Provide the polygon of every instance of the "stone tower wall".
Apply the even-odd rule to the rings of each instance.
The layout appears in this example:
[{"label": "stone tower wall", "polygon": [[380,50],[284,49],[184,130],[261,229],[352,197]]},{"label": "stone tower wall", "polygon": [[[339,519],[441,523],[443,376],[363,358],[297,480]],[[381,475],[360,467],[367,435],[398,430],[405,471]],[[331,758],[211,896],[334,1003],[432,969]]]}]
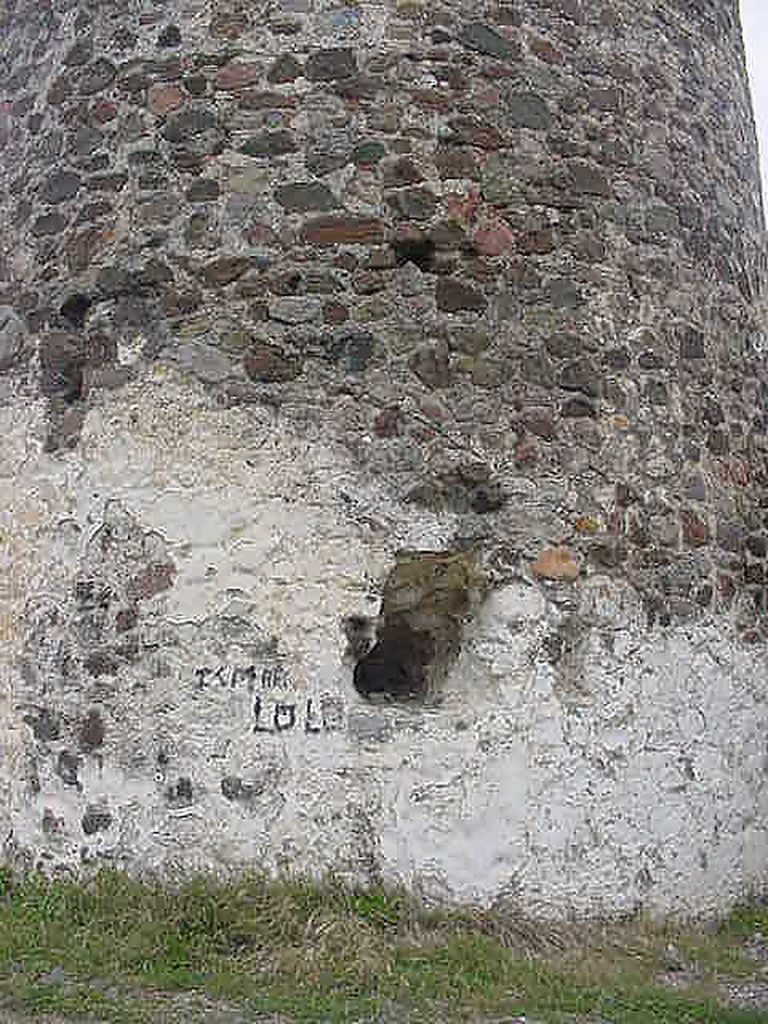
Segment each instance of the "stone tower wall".
[{"label": "stone tower wall", "polygon": [[536,914],[607,913],[635,906],[715,910],[765,880],[767,562],[765,337],[759,316],[764,273],[764,226],[736,2],[708,0],[324,3],[319,0],[57,3],[9,1],[0,36],[0,382],[4,543],[1,820],[9,859],[27,864],[257,865],[396,878],[452,899],[514,898]]}]

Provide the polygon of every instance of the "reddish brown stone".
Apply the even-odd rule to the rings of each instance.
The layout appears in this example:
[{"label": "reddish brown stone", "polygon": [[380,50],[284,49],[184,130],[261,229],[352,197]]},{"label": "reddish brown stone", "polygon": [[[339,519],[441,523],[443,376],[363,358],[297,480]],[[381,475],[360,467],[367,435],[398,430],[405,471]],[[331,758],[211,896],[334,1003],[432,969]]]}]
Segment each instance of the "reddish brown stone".
[{"label": "reddish brown stone", "polygon": [[395,405],[380,410],[376,416],[374,422],[374,433],[381,438],[387,438],[401,434],[403,417],[399,406]]},{"label": "reddish brown stone", "polygon": [[489,150],[496,150],[502,147],[504,140],[500,131],[493,126],[484,122],[466,117],[457,117],[448,124],[453,133],[453,138],[456,143],[468,145]]},{"label": "reddish brown stone", "polygon": [[301,232],[301,240],[306,244],[325,246],[340,244],[380,244],[384,237],[384,227],[379,219],[350,216],[328,216],[315,218],[304,223]]},{"label": "reddish brown stone", "polygon": [[262,74],[262,69],[260,65],[253,63],[233,62],[222,67],[216,76],[216,84],[218,88],[228,91],[239,90],[255,83],[259,80]]},{"label": "reddish brown stone", "polygon": [[546,254],[552,251],[554,247],[554,243],[553,232],[551,228],[544,228],[527,231],[518,236],[516,246],[519,252],[529,255],[541,255]]},{"label": "reddish brown stone", "polygon": [[207,264],[203,269],[203,274],[208,284],[223,286],[233,282],[245,272],[249,264],[248,258],[239,256],[223,256]]},{"label": "reddish brown stone", "polygon": [[476,250],[483,255],[493,257],[501,255],[511,249],[514,243],[514,236],[506,224],[477,230],[474,235],[473,240]]},{"label": "reddish brown stone", "polygon": [[249,24],[246,14],[240,13],[228,12],[224,11],[213,18],[210,24],[210,34],[233,41],[237,39],[248,30]]},{"label": "reddish brown stone", "polygon": [[563,582],[574,582],[580,574],[581,570],[568,548],[562,547],[549,547],[542,550],[538,557],[531,567],[535,575],[541,578]]},{"label": "reddish brown stone", "polygon": [[301,372],[302,367],[299,360],[287,354],[278,346],[259,344],[250,349],[244,356],[244,368],[247,375],[251,380],[263,383],[281,383],[295,379]]},{"label": "reddish brown stone", "polygon": [[742,641],[749,644],[756,644],[762,642],[763,637],[758,629],[752,628],[742,632],[741,637]]},{"label": "reddish brown stone", "polygon": [[548,41],[544,39],[534,37],[529,40],[529,47],[532,53],[540,59],[548,63],[555,64],[562,64],[564,60],[564,56],[562,52],[557,49]]},{"label": "reddish brown stone", "polygon": [[323,309],[323,318],[325,323],[332,324],[340,324],[345,322],[349,316],[349,310],[343,304],[335,302],[327,302]]},{"label": "reddish brown stone", "polygon": [[448,214],[451,221],[460,226],[467,226],[474,222],[479,204],[479,196],[476,189],[471,189],[467,192],[455,193],[448,193],[444,198]]},{"label": "reddish brown stone", "polygon": [[454,146],[439,146],[434,157],[439,176],[444,179],[468,179],[476,178],[478,174],[478,161],[476,155],[471,149]]},{"label": "reddish brown stone", "polygon": [[446,312],[455,312],[461,310],[483,311],[486,307],[486,301],[483,295],[456,278],[440,278],[437,283],[436,298],[438,308]]},{"label": "reddish brown stone", "polygon": [[532,464],[538,461],[539,457],[539,447],[534,436],[530,434],[525,434],[515,447],[514,455],[515,461],[518,465]]},{"label": "reddish brown stone", "polygon": [[268,246],[277,244],[278,238],[274,231],[268,224],[261,222],[253,222],[243,230],[243,236],[252,246]]},{"label": "reddish brown stone", "polygon": [[544,407],[529,407],[524,411],[522,419],[526,429],[535,435],[545,440],[549,441],[553,439],[556,432],[556,428],[554,418],[550,410]]},{"label": "reddish brown stone", "polygon": [[150,565],[130,581],[128,588],[129,595],[135,600],[146,600],[172,587],[176,570],[173,564],[169,563],[155,563]]},{"label": "reddish brown stone", "polygon": [[437,90],[430,89],[414,90],[410,95],[411,101],[414,105],[434,110],[446,110],[451,107],[453,100],[450,94]]},{"label": "reddish brown stone", "polygon": [[416,163],[408,157],[400,157],[391,162],[387,162],[384,166],[384,181],[385,185],[394,187],[418,183],[423,180],[424,175]]},{"label": "reddish brown stone", "polygon": [[91,226],[71,236],[68,241],[65,248],[68,266],[73,272],[85,270],[91,263],[93,259],[113,237],[113,232],[96,227]]},{"label": "reddish brown stone", "polygon": [[724,573],[719,573],[717,577],[716,584],[717,592],[721,605],[730,606],[737,589],[736,581],[733,577]]},{"label": "reddish brown stone", "polygon": [[689,547],[701,547],[706,545],[710,539],[710,531],[706,523],[698,516],[694,513],[689,511],[683,511],[681,514],[683,537],[684,543]]},{"label": "reddish brown stone", "polygon": [[136,607],[129,606],[118,610],[115,617],[115,628],[118,633],[122,633],[131,629],[136,625],[138,617]]},{"label": "reddish brown stone", "polygon": [[101,101],[96,103],[92,110],[92,114],[94,119],[97,123],[102,124],[112,120],[117,115],[117,108],[114,103],[107,101]]},{"label": "reddish brown stone", "polygon": [[353,281],[354,290],[359,294],[374,294],[381,291],[385,288],[385,281],[382,276],[374,270],[360,270],[354,274]]},{"label": "reddish brown stone", "polygon": [[147,102],[150,111],[158,116],[163,116],[170,111],[177,108],[183,101],[184,97],[182,92],[176,85],[154,85],[149,89]]}]

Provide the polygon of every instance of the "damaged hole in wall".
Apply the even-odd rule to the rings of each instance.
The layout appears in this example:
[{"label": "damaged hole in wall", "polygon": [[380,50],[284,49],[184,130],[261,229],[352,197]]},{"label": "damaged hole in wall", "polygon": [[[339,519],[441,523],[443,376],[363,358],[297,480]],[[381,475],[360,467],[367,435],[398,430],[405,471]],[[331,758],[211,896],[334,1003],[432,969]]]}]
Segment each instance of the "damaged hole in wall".
[{"label": "damaged hole in wall", "polygon": [[422,239],[404,238],[393,241],[393,248],[397,265],[400,266],[410,262],[416,265],[421,271],[430,272],[435,269],[435,256],[436,246],[434,241],[430,239]]},{"label": "damaged hole in wall", "polygon": [[67,298],[62,304],[59,311],[61,315],[75,328],[79,330],[83,328],[85,324],[85,320],[89,309],[92,304],[92,300],[86,295],[81,293],[74,293]]},{"label": "damaged hole in wall", "polygon": [[435,691],[446,671],[460,650],[462,627],[482,598],[484,586],[476,551],[441,552],[402,552],[385,583],[381,612],[375,643],[357,662],[354,671],[354,687],[363,696],[381,695],[394,699],[410,699],[424,697]]}]

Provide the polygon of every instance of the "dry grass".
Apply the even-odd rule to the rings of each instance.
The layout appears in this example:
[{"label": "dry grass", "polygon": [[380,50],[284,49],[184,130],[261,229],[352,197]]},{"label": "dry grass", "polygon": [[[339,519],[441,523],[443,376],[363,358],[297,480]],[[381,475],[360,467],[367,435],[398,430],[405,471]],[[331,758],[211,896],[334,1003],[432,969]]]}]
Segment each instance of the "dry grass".
[{"label": "dry grass", "polygon": [[52,1011],[63,1017],[134,1023],[206,1020],[212,1024],[257,1020],[351,1022],[501,1021],[525,1013],[529,1021],[609,1021],[615,1024],[752,1024],[768,1020],[768,1013],[726,1005],[725,982],[764,983],[763,967],[749,957],[747,947],[755,931],[768,932],[768,912],[758,907],[741,911],[718,929],[639,919],[611,924],[553,926],[530,922],[510,908],[483,910],[429,910],[404,893],[383,888],[353,889],[331,879],[320,885],[291,880],[193,878],[174,885],[106,873],[83,883],[4,879],[0,908],[0,997],[14,1013]]}]

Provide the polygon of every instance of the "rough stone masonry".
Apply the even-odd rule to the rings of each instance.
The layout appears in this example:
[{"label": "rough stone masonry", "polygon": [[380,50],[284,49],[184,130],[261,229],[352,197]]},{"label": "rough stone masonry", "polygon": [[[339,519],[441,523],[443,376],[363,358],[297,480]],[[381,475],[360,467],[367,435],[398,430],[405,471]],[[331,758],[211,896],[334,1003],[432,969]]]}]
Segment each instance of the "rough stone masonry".
[{"label": "rough stone masonry", "polygon": [[544,918],[649,910],[715,913],[768,882],[768,496],[768,377],[760,305],[765,275],[765,234],[736,0],[7,0],[0,18],[0,641],[0,841],[7,864],[50,871],[110,865],[136,870],[255,867],[401,882],[433,898],[486,903],[501,898]]}]

